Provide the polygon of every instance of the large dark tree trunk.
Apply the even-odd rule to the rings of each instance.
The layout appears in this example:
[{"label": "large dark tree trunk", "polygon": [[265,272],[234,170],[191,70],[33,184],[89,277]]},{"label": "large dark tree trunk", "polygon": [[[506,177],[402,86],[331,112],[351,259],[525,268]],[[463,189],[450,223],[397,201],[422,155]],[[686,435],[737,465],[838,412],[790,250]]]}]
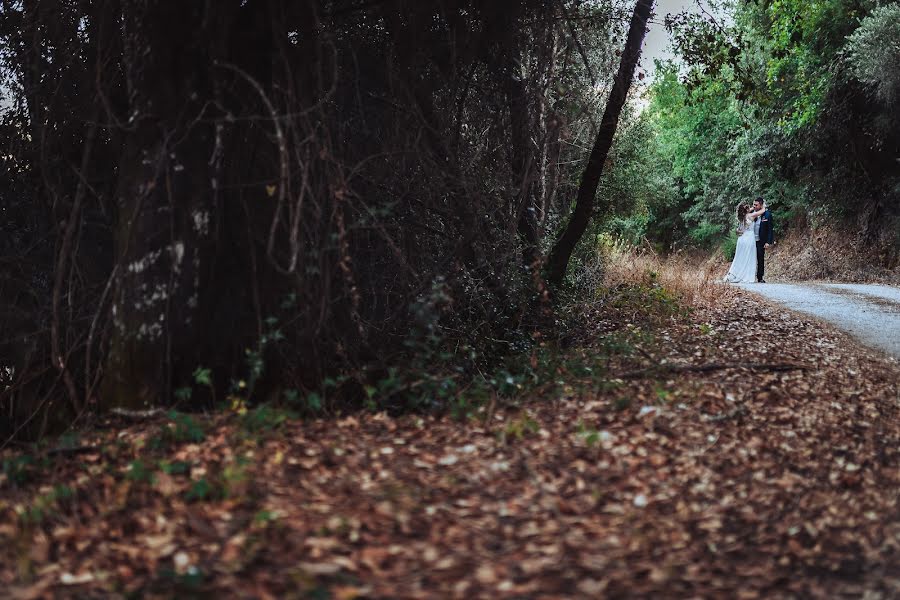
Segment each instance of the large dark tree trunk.
[{"label": "large dark tree trunk", "polygon": [[612,144],[622,109],[626,100],[640,55],[647,23],[652,11],[653,0],[638,0],[634,10],[625,47],[614,83],[589,160],[582,176],[573,213],[564,231],[555,244],[548,259],[547,280],[553,286],[558,288],[563,282],[571,255],[586,229],[592,216],[596,192],[603,172],[603,167]]},{"label": "large dark tree trunk", "polygon": [[216,223],[214,198],[217,157],[221,156],[213,120],[214,78],[222,72],[213,65],[224,52],[224,32],[228,30],[228,7],[215,2],[182,4],[161,0],[123,2],[126,74],[129,90],[129,127],[119,167],[118,208],[116,239],[119,269],[113,308],[113,331],[104,374],[101,402],[106,408],[142,408],[166,402],[174,384],[184,384],[190,372],[204,357],[197,355],[208,291],[203,288],[212,250],[212,229]]}]

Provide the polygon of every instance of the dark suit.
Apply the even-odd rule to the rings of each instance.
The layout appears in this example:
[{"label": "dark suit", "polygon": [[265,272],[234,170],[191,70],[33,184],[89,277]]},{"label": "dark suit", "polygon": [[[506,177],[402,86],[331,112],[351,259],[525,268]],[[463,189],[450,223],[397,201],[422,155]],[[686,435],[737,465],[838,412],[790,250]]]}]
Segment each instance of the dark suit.
[{"label": "dark suit", "polygon": [[757,250],[757,269],[756,276],[758,282],[764,280],[765,260],[765,244],[774,244],[774,228],[771,210],[766,210],[764,214],[759,217],[760,221],[759,238],[756,242]]}]

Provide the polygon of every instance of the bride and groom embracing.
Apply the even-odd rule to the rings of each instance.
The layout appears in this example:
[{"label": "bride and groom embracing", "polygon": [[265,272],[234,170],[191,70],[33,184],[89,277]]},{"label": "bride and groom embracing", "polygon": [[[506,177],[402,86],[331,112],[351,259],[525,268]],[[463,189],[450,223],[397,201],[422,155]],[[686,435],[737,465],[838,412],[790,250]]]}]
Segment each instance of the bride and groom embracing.
[{"label": "bride and groom embracing", "polygon": [[754,281],[764,284],[765,250],[774,244],[774,230],[771,212],[761,197],[756,199],[751,207],[744,203],[739,204],[737,208],[738,227],[737,231],[738,237],[734,260],[724,280],[728,283],[749,283]]}]

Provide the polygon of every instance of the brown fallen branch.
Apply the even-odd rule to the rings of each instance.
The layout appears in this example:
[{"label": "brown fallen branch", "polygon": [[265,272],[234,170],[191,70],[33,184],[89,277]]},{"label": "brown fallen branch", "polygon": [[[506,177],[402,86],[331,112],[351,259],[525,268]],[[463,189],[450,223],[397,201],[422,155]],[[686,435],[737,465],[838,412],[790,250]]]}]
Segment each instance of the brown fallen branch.
[{"label": "brown fallen branch", "polygon": [[746,369],[751,370],[781,372],[797,370],[804,371],[810,369],[807,365],[788,363],[708,363],[710,364],[694,365],[661,364],[628,372],[618,376],[623,379],[631,379],[654,373],[708,372],[733,369]]}]

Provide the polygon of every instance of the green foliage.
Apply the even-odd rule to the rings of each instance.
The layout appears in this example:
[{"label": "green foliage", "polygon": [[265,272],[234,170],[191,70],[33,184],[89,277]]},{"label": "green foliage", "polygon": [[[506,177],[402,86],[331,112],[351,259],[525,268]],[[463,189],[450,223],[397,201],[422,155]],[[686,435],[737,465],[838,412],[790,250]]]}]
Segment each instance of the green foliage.
[{"label": "green foliage", "polygon": [[63,485],[55,485],[52,490],[35,498],[19,513],[19,517],[24,525],[40,525],[46,519],[56,514],[58,509],[74,498],[75,492],[67,486]]},{"label": "green foliage", "polygon": [[631,406],[632,402],[630,398],[622,396],[616,399],[613,405],[616,411],[623,411],[627,409]]},{"label": "green foliage", "polygon": [[271,406],[267,404],[262,404],[248,411],[241,416],[241,426],[247,431],[251,433],[256,433],[275,430],[289,420],[295,419],[299,416],[292,411],[286,410]]},{"label": "green foliage", "polygon": [[540,428],[539,424],[527,414],[524,413],[516,418],[508,422],[501,433],[501,441],[505,443],[511,440],[520,441],[529,436],[536,434]]},{"label": "green foliage", "polygon": [[22,485],[28,482],[37,475],[38,469],[38,461],[33,457],[27,454],[22,454],[9,457],[3,459],[2,470],[6,476],[8,481],[16,485]]},{"label": "green foliage", "polygon": [[698,246],[708,247],[713,245],[721,239],[722,235],[722,227],[716,224],[704,221],[690,231],[690,237]]},{"label": "green foliage", "polygon": [[145,463],[139,459],[131,462],[129,465],[125,475],[128,480],[138,483],[152,484],[155,480],[155,476],[152,469]]},{"label": "green foliage", "polygon": [[277,520],[277,516],[271,511],[264,509],[262,509],[255,514],[253,518],[254,524],[265,526],[267,524],[276,520]]},{"label": "green foliage", "polygon": [[193,373],[194,380],[197,385],[206,386],[208,387],[212,385],[212,381],[211,370],[207,368],[197,367]]},{"label": "green foliage", "polygon": [[291,389],[283,391],[283,399],[286,405],[293,410],[305,415],[315,415],[321,413],[324,409],[324,405],[322,395],[317,392],[311,392],[303,396],[297,389]]},{"label": "green foliage", "polygon": [[236,461],[225,466],[221,475],[221,495],[226,498],[239,498],[249,491],[249,484],[251,480],[251,476],[249,468],[251,465],[251,461],[244,457],[239,457]]},{"label": "green foliage", "polygon": [[900,3],[895,2],[874,9],[871,14],[862,20],[858,29],[848,37],[845,51],[855,76],[863,83],[873,87],[881,100],[890,103],[900,100]]},{"label": "green foliage", "polygon": [[59,450],[69,450],[77,448],[81,445],[81,435],[76,431],[70,431],[63,432],[56,441],[55,448]]},{"label": "green foliage", "polygon": [[168,416],[172,422],[168,430],[171,432],[172,439],[177,442],[189,442],[198,443],[203,441],[205,437],[205,433],[200,423],[187,414],[174,411],[169,411]]},{"label": "green foliage", "polygon": [[202,425],[198,421],[187,414],[172,410],[167,413],[170,422],[164,425],[159,435],[151,439],[151,448],[161,448],[166,447],[174,443],[197,443],[202,442],[205,438],[205,432]]},{"label": "green foliage", "polygon": [[221,499],[223,495],[221,487],[215,485],[205,477],[195,480],[185,494],[185,499],[189,502],[200,502]]},{"label": "green foliage", "polygon": [[311,412],[315,413],[319,412],[323,409],[323,405],[321,397],[318,393],[312,392],[306,396],[306,408]]},{"label": "green foliage", "polygon": [[729,262],[733,260],[736,253],[737,241],[737,236],[735,232],[730,232],[729,234],[722,243],[721,249],[723,258]]},{"label": "green foliage", "polygon": [[176,569],[169,567],[161,568],[158,573],[156,585],[177,597],[182,598],[200,598],[206,596],[202,592],[203,585],[208,578],[201,569],[194,565],[190,565],[183,573],[179,573]]},{"label": "green foliage", "polygon": [[[614,308],[646,315],[649,319],[663,319],[686,314],[687,308],[681,303],[676,295],[659,283],[657,273],[650,271],[644,275],[644,279],[642,283],[623,286],[607,291],[608,295],[612,296],[609,301]],[[652,341],[652,335],[631,324],[623,330],[607,337],[604,342],[614,349],[618,348],[618,344],[625,348],[630,347],[631,342],[638,343],[647,343]]]},{"label": "green foliage", "polygon": [[[900,145],[900,4],[841,0],[780,0],[742,3],[711,3],[714,8],[731,11],[730,19],[711,20],[710,16],[686,13],[666,19],[684,64],[659,64],[649,95],[649,106],[636,119],[642,124],[630,128],[642,141],[636,145],[624,135],[618,141],[635,161],[650,166],[651,175],[632,177],[630,187],[648,199],[634,204],[608,220],[607,230],[634,244],[645,236],[665,250],[681,244],[711,248],[721,244],[723,255],[731,259],[736,241],[732,235],[735,205],[763,195],[778,215],[779,236],[797,214],[817,220],[854,214],[895,215],[899,212],[896,165],[892,161]],[[864,100],[866,90],[873,92],[879,104],[873,105]],[[886,227],[890,219],[878,221]]]},{"label": "green foliage", "polygon": [[577,429],[577,434],[589,448],[592,448],[598,444],[601,438],[600,432],[594,428],[587,426],[583,421],[579,421]]},{"label": "green foliage", "polygon": [[181,475],[190,473],[191,464],[184,461],[178,461],[170,462],[166,460],[162,460],[159,464],[160,470],[169,475]]}]

